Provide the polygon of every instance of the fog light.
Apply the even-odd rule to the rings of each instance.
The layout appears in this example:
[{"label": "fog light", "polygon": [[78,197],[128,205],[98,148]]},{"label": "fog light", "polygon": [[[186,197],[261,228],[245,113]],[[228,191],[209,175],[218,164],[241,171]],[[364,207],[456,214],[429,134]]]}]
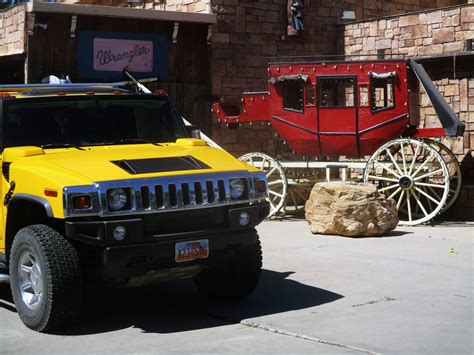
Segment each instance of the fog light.
[{"label": "fog light", "polygon": [[241,226],[247,226],[250,222],[250,216],[248,212],[241,212],[239,218],[239,222]]},{"label": "fog light", "polygon": [[126,238],[127,234],[127,231],[125,227],[123,226],[118,226],[114,228],[113,233],[114,238],[118,241],[122,241]]}]

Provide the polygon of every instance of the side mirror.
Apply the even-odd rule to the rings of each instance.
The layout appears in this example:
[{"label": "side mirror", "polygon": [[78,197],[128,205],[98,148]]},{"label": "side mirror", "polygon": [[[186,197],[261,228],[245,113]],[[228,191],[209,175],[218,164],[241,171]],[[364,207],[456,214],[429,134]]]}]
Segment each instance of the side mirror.
[{"label": "side mirror", "polygon": [[186,128],[187,133],[188,137],[192,138],[201,139],[201,132],[200,128],[194,125],[187,125]]}]

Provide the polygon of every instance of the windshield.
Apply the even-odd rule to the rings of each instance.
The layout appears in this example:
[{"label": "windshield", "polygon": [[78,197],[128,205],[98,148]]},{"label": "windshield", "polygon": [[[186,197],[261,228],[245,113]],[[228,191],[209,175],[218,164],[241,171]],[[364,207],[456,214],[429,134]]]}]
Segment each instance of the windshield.
[{"label": "windshield", "polygon": [[58,147],[62,145],[87,146],[151,142],[155,143],[166,142],[174,142],[179,138],[186,137],[185,129],[182,121],[167,98],[154,96],[145,97],[141,96],[119,96],[106,98],[94,97],[59,97],[35,99],[23,99],[7,102],[4,112],[4,147],[25,146],[33,146]]}]

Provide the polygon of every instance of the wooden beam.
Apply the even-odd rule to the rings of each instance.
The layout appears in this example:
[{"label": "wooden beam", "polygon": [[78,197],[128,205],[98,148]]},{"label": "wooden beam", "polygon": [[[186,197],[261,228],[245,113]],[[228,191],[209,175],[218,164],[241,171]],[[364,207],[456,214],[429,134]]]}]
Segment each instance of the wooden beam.
[{"label": "wooden beam", "polygon": [[217,16],[213,14],[168,11],[119,7],[113,6],[77,4],[55,3],[37,2],[33,1],[28,3],[28,12],[35,13],[63,14],[81,16],[93,16],[110,17],[160,21],[181,22],[215,24],[217,21]]}]

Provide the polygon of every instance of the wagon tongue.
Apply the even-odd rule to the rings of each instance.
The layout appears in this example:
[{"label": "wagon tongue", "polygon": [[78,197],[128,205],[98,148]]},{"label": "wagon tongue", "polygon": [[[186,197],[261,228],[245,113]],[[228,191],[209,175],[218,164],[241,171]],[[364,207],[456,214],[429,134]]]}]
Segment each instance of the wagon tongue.
[{"label": "wagon tongue", "polygon": [[459,136],[463,135],[465,127],[464,123],[460,121],[458,117],[447,103],[443,97],[439,92],[433,83],[433,82],[425,70],[422,64],[418,63],[414,59],[409,59],[409,63],[413,71],[423,86],[434,108],[445,131],[448,136]]}]

